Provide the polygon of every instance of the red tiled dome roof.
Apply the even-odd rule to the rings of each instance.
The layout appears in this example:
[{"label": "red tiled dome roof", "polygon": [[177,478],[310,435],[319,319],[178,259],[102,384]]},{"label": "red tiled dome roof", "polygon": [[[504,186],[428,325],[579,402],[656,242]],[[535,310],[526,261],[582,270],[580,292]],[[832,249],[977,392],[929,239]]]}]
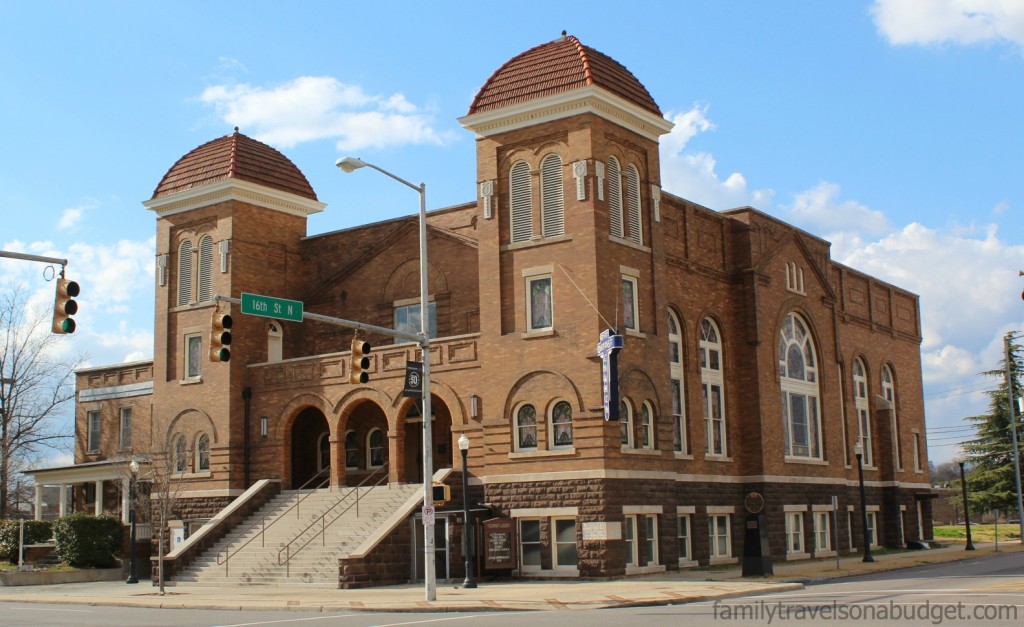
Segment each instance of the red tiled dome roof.
[{"label": "red tiled dome roof", "polygon": [[234,133],[215,139],[196,148],[179,159],[166,173],[154,191],[153,199],[230,178],[251,182],[313,200],[317,200],[317,196],[303,173],[283,154],[270,146],[239,133],[236,126]]},{"label": "red tiled dome roof", "polygon": [[663,113],[646,89],[628,69],[610,57],[592,48],[582,45],[575,36],[565,36],[564,32],[560,39],[537,46],[515,57],[506,63],[491,76],[477,94],[469,110],[470,115],[507,106],[589,85],[597,86],[659,116]]}]

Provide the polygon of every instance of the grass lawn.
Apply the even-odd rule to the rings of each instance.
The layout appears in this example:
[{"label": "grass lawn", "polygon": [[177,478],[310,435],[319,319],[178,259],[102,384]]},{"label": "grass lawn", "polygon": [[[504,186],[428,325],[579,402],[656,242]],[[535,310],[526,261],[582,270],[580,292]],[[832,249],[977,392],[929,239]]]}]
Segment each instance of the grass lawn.
[{"label": "grass lawn", "polygon": [[[961,540],[966,541],[966,529],[964,525],[943,525],[934,527],[934,539],[939,540]],[[972,541],[979,542],[995,542],[995,524],[971,524]],[[999,542],[1020,540],[1020,526],[1016,524],[998,524]]]}]

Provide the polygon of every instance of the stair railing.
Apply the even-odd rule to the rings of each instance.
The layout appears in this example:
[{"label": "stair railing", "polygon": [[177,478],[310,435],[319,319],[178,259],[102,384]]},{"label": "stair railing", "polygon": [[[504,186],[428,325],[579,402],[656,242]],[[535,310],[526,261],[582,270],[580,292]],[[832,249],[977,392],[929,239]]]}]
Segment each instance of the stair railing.
[{"label": "stair railing", "polygon": [[[330,466],[319,471],[296,490],[297,501],[280,515],[275,514],[273,520],[267,525],[268,514],[262,517],[234,535],[232,539],[217,553],[216,564],[225,566],[225,577],[229,576],[229,561],[231,556],[235,555],[258,537],[261,541],[261,546],[265,547],[265,538],[266,530],[282,519],[292,510],[296,510],[296,517],[300,516],[300,506],[303,501],[325,485],[330,482]],[[246,541],[232,551],[230,546],[258,525],[261,527],[259,533]],[[306,489],[311,490],[303,496],[301,492]],[[309,486],[315,482],[319,482],[311,488]]]},{"label": "stair railing", "polygon": [[[359,516],[359,504],[361,497],[360,487],[379,487],[389,476],[387,469],[387,462],[384,465],[376,469],[356,486],[352,488],[333,505],[322,513],[318,518],[313,520],[308,526],[297,534],[294,539],[279,549],[277,564],[286,566],[286,577],[290,577],[290,560],[308,545],[318,535],[322,538],[322,546],[326,546],[325,537],[326,528],[341,518],[354,507],[356,508],[356,515]],[[346,501],[354,491],[356,499],[340,512],[329,522],[325,519],[336,508]],[[311,529],[319,523],[321,528],[318,534],[314,534],[310,536],[299,546],[292,551],[292,545],[297,542]],[[379,474],[379,478],[373,479]]]}]

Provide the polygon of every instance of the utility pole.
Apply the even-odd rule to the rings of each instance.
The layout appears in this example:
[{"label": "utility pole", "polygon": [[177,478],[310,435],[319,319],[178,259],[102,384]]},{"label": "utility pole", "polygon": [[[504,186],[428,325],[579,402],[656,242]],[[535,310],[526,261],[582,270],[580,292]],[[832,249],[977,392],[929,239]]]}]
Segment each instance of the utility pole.
[{"label": "utility pole", "polygon": [[1018,516],[1019,531],[1021,532],[1021,543],[1024,544],[1024,505],[1021,498],[1021,480],[1015,409],[1015,396],[1013,388],[1013,381],[1010,358],[1013,333],[1007,333],[1004,339],[1005,363],[1005,376],[1007,391],[1007,400],[1009,408],[1009,421],[1013,450],[1013,459],[1016,494],[1016,504]]}]

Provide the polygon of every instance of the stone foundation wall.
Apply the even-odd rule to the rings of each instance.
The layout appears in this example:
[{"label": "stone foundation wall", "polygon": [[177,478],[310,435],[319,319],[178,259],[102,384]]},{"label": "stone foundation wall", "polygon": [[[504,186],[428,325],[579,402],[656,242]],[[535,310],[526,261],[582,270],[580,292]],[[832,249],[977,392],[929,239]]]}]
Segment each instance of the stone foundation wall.
[{"label": "stone foundation wall", "polygon": [[351,589],[408,583],[412,570],[412,540],[409,524],[400,524],[367,555],[361,558],[339,558],[339,589]]}]

